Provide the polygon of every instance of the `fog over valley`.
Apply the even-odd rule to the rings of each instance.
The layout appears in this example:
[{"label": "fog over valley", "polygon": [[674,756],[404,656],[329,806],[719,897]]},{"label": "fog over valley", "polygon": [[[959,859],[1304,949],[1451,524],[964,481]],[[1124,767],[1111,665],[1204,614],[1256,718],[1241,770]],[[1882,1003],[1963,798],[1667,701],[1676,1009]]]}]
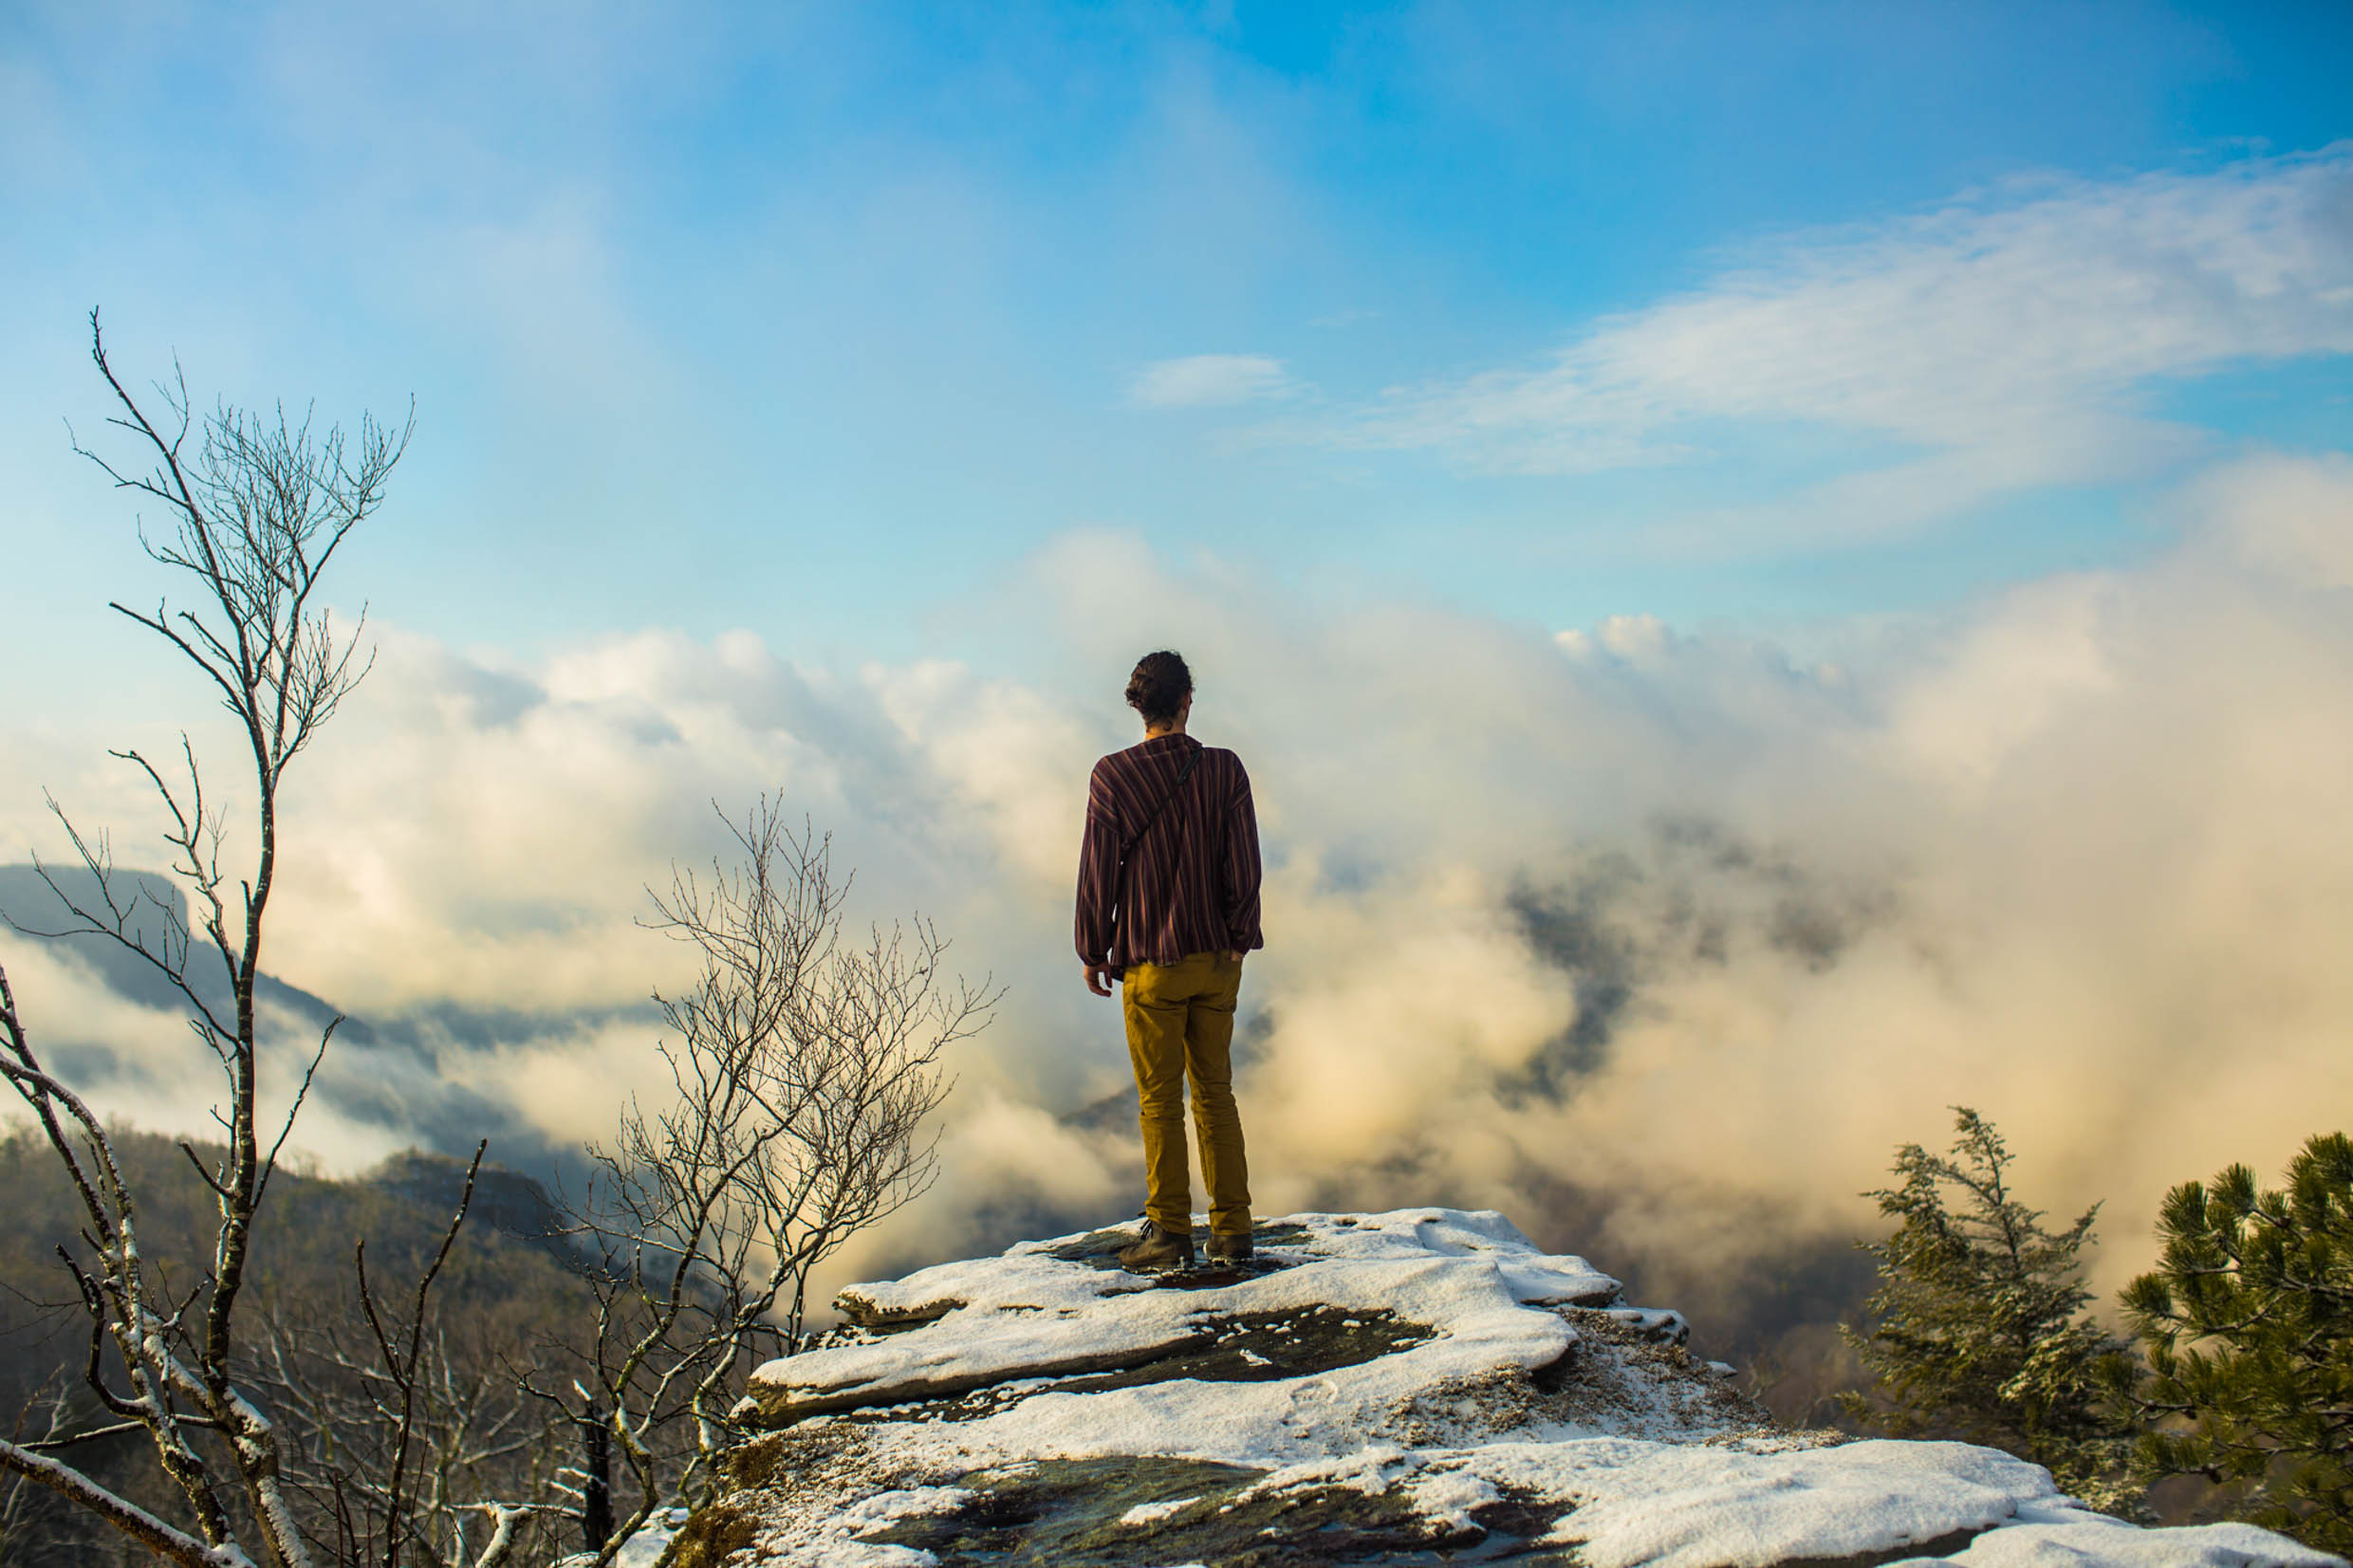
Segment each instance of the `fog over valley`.
[{"label": "fog over valley", "polygon": [[[1825,632],[1802,661],[1767,642],[1634,617],[1547,632],[1396,597],[1311,609],[1213,557],[1173,555],[1123,531],[1064,534],[973,606],[1049,629],[1067,677],[1050,686],[964,663],[870,664],[848,675],[793,665],[748,631],[704,640],[656,628],[584,638],[525,661],[382,625],[379,664],[286,799],[284,878],[266,968],[282,1094],[330,1005],[351,1013],[292,1142],[326,1171],[360,1171],[411,1144],[459,1154],[487,1134],[493,1160],[549,1174],[660,1074],[649,991],[682,982],[680,950],[645,927],[647,887],[728,847],[712,804],[739,817],[765,788],[808,817],[857,872],[853,922],[928,914],[953,942],[951,967],[1010,987],[993,1027],[955,1051],[938,1188],[837,1260],[837,1282],[1124,1217],[1138,1203],[1129,1074],[1114,1007],[1084,994],[1069,947],[1070,891],[1088,766],[1130,739],[1116,679],[1139,646],[1182,645],[1197,674],[1195,732],[1251,759],[1267,851],[1266,950],[1250,960],[1237,1071],[1259,1211],[1439,1204],[1503,1209],[1544,1245],[1684,1290],[1686,1310],[1747,1320],[1816,1274],[1843,1290],[1893,1143],[1940,1140],[1955,1102],[1976,1106],[2009,1134],[2029,1201],[2065,1214],[2104,1201],[2093,1283],[2107,1290],[2146,1264],[2156,1204],[2168,1186],[2238,1159],[2270,1171],[2353,1090],[2353,973],[2341,962],[2353,889],[2343,782],[2353,775],[2353,463],[2260,454],[2214,463],[2163,497],[2144,560],[2018,582],[1945,614],[1854,620]],[[204,1135],[212,1072],[175,1011],[89,952],[5,934],[0,951],[29,1024],[106,1110],[144,1127]],[[172,746],[161,718],[129,732],[55,719],[0,755],[0,857],[64,858],[45,786],[130,868],[153,866],[154,808],[104,747]],[[1152,574],[1167,586],[1149,605],[1106,603],[1099,585]],[[232,739],[196,727],[199,750],[229,757]],[[6,874],[12,913],[37,885]]]}]

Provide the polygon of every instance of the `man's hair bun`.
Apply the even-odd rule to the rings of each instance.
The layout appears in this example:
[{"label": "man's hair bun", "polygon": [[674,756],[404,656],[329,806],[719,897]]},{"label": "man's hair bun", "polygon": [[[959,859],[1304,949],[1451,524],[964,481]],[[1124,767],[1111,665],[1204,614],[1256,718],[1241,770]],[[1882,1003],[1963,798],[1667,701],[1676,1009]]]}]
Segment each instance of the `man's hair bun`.
[{"label": "man's hair bun", "polygon": [[1136,666],[1124,692],[1127,704],[1138,710],[1148,726],[1174,722],[1184,699],[1194,691],[1188,665],[1179,654],[1164,650],[1147,654]]}]

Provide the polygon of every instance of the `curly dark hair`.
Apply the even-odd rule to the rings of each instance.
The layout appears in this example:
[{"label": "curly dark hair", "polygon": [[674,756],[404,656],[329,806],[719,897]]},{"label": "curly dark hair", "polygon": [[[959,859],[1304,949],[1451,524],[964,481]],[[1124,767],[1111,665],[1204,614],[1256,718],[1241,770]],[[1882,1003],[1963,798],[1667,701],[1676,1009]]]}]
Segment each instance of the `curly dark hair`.
[{"label": "curly dark hair", "polygon": [[1125,690],[1125,701],[1140,714],[1148,726],[1174,722],[1184,699],[1193,692],[1193,681],[1185,659],[1176,652],[1163,650],[1147,654],[1136,666]]}]

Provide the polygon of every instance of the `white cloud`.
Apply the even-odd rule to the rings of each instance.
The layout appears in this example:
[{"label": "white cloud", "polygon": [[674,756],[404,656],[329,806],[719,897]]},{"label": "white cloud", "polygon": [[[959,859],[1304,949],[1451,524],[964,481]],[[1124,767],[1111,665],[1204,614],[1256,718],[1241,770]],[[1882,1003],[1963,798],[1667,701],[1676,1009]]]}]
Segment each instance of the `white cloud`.
[{"label": "white cloud", "polygon": [[1591,632],[1573,627],[1555,634],[1555,642],[1573,658],[1584,663],[1603,655],[1629,663],[1656,662],[1670,647],[1676,635],[1658,617],[1645,614],[1605,617]]},{"label": "white cloud", "polygon": [[1568,474],[1700,458],[1737,442],[1746,450],[1794,425],[1834,432],[1863,445],[1847,473],[1778,501],[1689,520],[1667,543],[1716,542],[1747,532],[1829,540],[1901,529],[2023,487],[2115,479],[2157,470],[2200,450],[2201,433],[2150,415],[2146,406],[2167,383],[2250,361],[2353,351],[2353,144],[2304,157],[2252,160],[2207,175],[2158,174],[2115,182],[2055,180],[1983,193],[1899,222],[1792,237],[1695,292],[1598,323],[1536,369],[1505,368],[1393,392],[1380,403],[1315,433],[1343,446],[1438,449],[1480,469]]},{"label": "white cloud", "polygon": [[2212,521],[2206,538],[2227,542],[2231,555],[2285,578],[2307,581],[2318,587],[2353,588],[2353,455],[2336,453],[2313,460],[2267,454],[2235,464],[2191,486],[2183,505],[2193,523],[2202,517]]},{"label": "white cloud", "polygon": [[[2188,543],[2142,567],[2033,582],[1848,659],[1838,680],[1798,673],[1772,650],[1622,617],[1565,639],[1422,607],[1364,604],[1325,618],[1218,569],[1177,567],[1121,535],[1071,535],[1034,563],[1013,610],[1067,636],[1070,668],[1116,676],[1163,633],[1195,666],[1198,733],[1249,758],[1268,844],[1267,949],[1249,968],[1241,1088],[1260,1207],[1455,1200],[1499,1206],[1605,1264],[1689,1248],[1726,1258],[1871,1224],[1861,1200],[1899,1141],[1939,1139],[1949,1103],[1976,1104],[2010,1134],[2032,1199],[2063,1212],[2106,1198],[2109,1275],[2145,1261],[2152,1210],[2167,1185],[2238,1159],[2272,1168],[2353,1093],[2353,983],[2341,960],[2353,859],[2340,795],[2353,769],[2353,638],[2342,608],[2353,482],[2347,465],[2267,457],[2207,473],[2183,494]],[[765,786],[838,832],[867,913],[923,907],[956,942],[955,966],[1013,985],[998,1025],[961,1054],[946,1144],[954,1178],[860,1259],[957,1246],[1009,1216],[1109,1219],[1133,1208],[1136,1156],[1125,1118],[1055,1119],[1125,1087],[1117,1009],[1081,990],[1068,937],[1070,867],[1087,764],[1131,737],[1118,708],[932,662],[831,677],[781,663],[751,637],[640,633],[509,666],[402,636],[293,781],[273,968],[376,1022],[451,1005],[515,1008],[514,1039],[448,1047],[444,1076],[513,1106],[550,1139],[577,1138],[654,1067],[651,1032],[618,1018],[561,1019],[641,997],[676,953],[636,925],[644,883],[718,846],[707,802],[739,807]],[[53,1038],[64,1009],[124,1052],[185,1048],[49,970],[25,967],[18,995]],[[0,752],[7,841],[49,844],[26,749]],[[1149,626],[1094,591],[1106,575],[1149,571],[1161,585]],[[126,1079],[120,1103],[147,1115],[158,1096]]]},{"label": "white cloud", "polygon": [[1280,397],[1293,389],[1281,361],[1265,356],[1209,354],[1156,361],[1137,376],[1129,390],[1129,400],[1141,406],[1159,408],[1229,406]]}]

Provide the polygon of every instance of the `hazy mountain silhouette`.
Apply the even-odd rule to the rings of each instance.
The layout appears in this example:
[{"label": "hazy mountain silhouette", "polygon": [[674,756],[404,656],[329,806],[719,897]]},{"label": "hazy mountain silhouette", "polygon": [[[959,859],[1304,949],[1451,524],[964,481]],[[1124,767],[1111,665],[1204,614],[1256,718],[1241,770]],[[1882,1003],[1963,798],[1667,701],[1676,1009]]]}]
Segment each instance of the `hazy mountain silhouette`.
[{"label": "hazy mountain silhouette", "polygon": [[[330,1001],[264,970],[256,976],[255,995],[273,1030],[315,1044],[318,1033],[343,1017],[312,1093],[315,1102],[355,1121],[384,1128],[424,1152],[462,1159],[487,1135],[494,1160],[539,1182],[560,1181],[576,1165],[578,1151],[551,1142],[513,1102],[466,1084],[446,1069],[443,1057],[569,1030],[591,1016],[435,1006],[385,1021],[348,1016]],[[156,967],[108,935],[64,934],[77,922],[35,866],[0,865],[0,914],[18,930],[43,939],[125,1001],[168,1013],[185,1012],[186,1001]],[[106,1082],[152,1076],[153,1063],[121,1042],[79,1037],[73,1017],[45,1015],[39,996],[19,997],[52,1065],[72,1082],[102,1092]],[[189,898],[175,880],[157,873],[119,869],[111,878],[126,933],[158,952],[187,931]],[[230,978],[218,949],[198,934],[188,950],[184,973],[195,994],[225,1020],[234,1014]],[[58,889],[86,911],[112,919],[87,869],[48,867]],[[154,1051],[181,1050],[184,1035],[159,1032]],[[592,1016],[599,1022],[618,1015],[609,1009]]]}]

